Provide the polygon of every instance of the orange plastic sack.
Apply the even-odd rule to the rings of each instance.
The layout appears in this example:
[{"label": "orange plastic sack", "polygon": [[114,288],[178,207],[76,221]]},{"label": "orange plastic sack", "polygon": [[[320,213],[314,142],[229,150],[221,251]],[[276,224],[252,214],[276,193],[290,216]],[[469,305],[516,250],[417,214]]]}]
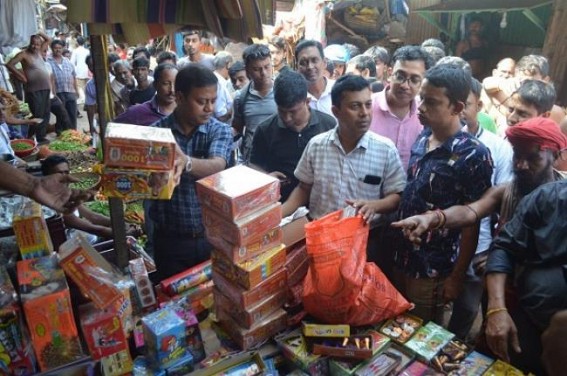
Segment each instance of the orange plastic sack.
[{"label": "orange plastic sack", "polygon": [[305,310],[319,320],[333,324],[363,325],[376,323],[382,320],[393,317],[407,310],[411,306],[391,284],[375,264],[366,262],[366,249],[369,229],[360,216],[342,218],[342,209],[306,225],[306,242],[310,265],[304,282],[303,301]]}]

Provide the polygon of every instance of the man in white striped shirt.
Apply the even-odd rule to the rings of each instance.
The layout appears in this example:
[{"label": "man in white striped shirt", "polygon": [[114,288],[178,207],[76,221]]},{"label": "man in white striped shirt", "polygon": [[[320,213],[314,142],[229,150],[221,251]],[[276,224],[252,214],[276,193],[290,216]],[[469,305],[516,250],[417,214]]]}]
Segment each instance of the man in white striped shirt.
[{"label": "man in white striped shirt", "polygon": [[374,222],[378,214],[390,213],[396,210],[400,201],[400,194],[404,189],[406,182],[406,176],[395,146],[390,140],[369,131],[372,113],[371,91],[368,83],[363,77],[348,75],[338,79],[332,90],[332,111],[338,122],[338,127],[316,136],[310,140],[294,173],[300,182],[283,206],[283,216],[291,215],[298,207],[309,204],[311,218],[316,219],[347,205],[353,205],[368,223]]}]

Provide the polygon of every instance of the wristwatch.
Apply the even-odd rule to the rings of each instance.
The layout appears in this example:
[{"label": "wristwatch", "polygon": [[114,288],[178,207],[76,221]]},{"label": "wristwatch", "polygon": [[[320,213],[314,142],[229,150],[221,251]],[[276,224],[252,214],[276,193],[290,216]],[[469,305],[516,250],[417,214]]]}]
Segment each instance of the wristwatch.
[{"label": "wristwatch", "polygon": [[188,156],[188,159],[185,166],[185,172],[189,173],[190,171],[191,173],[192,167],[192,161],[191,157]]}]

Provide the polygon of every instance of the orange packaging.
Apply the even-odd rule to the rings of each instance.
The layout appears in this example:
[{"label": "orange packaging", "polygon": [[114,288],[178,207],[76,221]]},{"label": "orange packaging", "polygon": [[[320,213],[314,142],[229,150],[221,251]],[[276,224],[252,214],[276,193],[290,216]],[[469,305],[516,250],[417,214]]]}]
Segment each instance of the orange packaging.
[{"label": "orange packaging", "polygon": [[236,244],[241,244],[255,237],[259,234],[263,234],[277,226],[281,221],[282,212],[281,209],[281,203],[277,202],[260,209],[252,213],[245,217],[240,218],[234,221],[230,221],[217,214],[216,212],[202,205],[202,217],[205,228],[218,233],[226,240]]},{"label": "orange packaging", "polygon": [[220,308],[217,313],[220,324],[234,342],[244,350],[246,350],[270,338],[280,331],[286,328],[287,320],[287,315],[285,311],[281,309],[277,310],[260,322],[248,329],[243,328],[238,325],[227,312]]},{"label": "orange packaging", "polygon": [[29,199],[24,199],[21,206],[19,206],[13,217],[13,229],[19,249],[23,259],[46,256],[53,252],[53,246],[40,204]]},{"label": "orange packaging", "polygon": [[97,308],[104,309],[123,298],[123,293],[116,287],[121,277],[115,273],[111,265],[80,235],[67,241],[61,245],[59,253],[61,266],[65,272],[77,285],[83,294],[90,298]]},{"label": "orange packaging", "polygon": [[156,199],[167,200],[171,198],[175,187],[173,170],[169,171],[152,170],[144,169],[137,170],[131,169],[118,169],[105,167],[101,181],[102,193],[108,197],[114,197],[131,200],[146,199]]},{"label": "orange packaging", "polygon": [[217,251],[211,252],[211,258],[213,265],[213,270],[216,270],[226,278],[233,282],[237,283],[244,288],[249,290],[253,288],[283,267],[286,261],[286,250],[284,244],[280,245],[249,260],[236,264],[233,263],[221,253]]},{"label": "orange packaging", "polygon": [[229,259],[234,263],[242,262],[250,259],[268,250],[273,248],[282,243],[282,235],[283,233],[280,227],[276,227],[264,233],[257,234],[240,244],[234,244],[223,238],[223,231],[218,227],[205,228],[208,241],[220,252],[224,254]]},{"label": "orange packaging", "polygon": [[239,165],[201,179],[197,181],[196,188],[197,194],[202,205],[211,208],[217,212],[227,220],[235,220],[243,217],[258,210],[258,209],[278,201],[280,197],[279,180],[276,178],[245,166]]},{"label": "orange packaging", "polygon": [[104,164],[109,167],[160,170],[172,170],[174,166],[176,142],[170,128],[162,128],[125,124],[114,123],[110,122],[106,128],[104,150]]},{"label": "orange packaging", "polygon": [[128,344],[126,334],[117,312],[113,309],[105,310],[101,310],[97,308],[92,303],[88,303],[79,307],[80,325],[91,356],[95,360],[97,360],[128,349]]},{"label": "orange packaging", "polygon": [[17,272],[21,298],[28,327],[31,337],[34,350],[42,372],[51,369],[67,364],[85,357],[80,342],[73,314],[69,291],[63,270],[59,267],[56,254],[51,256],[19,261],[17,265]]},{"label": "orange packaging", "polygon": [[218,289],[214,289],[213,291],[215,306],[217,309],[221,309],[228,313],[234,321],[244,328],[249,328],[257,323],[262,321],[272,313],[284,305],[286,296],[286,291],[282,290],[264,299],[249,309],[244,309],[232,303],[229,298],[223,295]]}]

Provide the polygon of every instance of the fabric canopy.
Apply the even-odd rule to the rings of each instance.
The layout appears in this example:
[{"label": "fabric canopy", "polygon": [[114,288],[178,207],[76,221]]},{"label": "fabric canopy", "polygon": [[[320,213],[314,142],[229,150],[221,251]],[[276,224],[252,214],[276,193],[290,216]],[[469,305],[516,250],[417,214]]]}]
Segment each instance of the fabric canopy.
[{"label": "fabric canopy", "polygon": [[87,23],[90,35],[103,35],[112,34],[117,39],[123,39],[127,42],[132,43],[144,42],[151,38],[174,32],[184,28],[189,29],[202,29],[210,31],[220,37],[227,37],[239,41],[247,41],[250,37],[263,38],[260,9],[257,0],[67,0],[68,22]]}]

